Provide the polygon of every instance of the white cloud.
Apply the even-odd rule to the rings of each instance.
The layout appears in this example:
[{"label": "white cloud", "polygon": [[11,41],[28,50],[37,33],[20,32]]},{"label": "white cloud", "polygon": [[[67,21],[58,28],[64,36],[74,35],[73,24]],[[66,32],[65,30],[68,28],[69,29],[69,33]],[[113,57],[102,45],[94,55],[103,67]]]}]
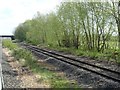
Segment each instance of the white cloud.
[{"label": "white cloud", "polygon": [[5,34],[12,34],[12,33],[14,29],[18,24],[23,22],[27,19],[31,19],[38,10],[39,12],[44,14],[50,12],[51,10],[55,10],[56,5],[57,5],[62,1],[58,0],[0,0],[0,35]]}]

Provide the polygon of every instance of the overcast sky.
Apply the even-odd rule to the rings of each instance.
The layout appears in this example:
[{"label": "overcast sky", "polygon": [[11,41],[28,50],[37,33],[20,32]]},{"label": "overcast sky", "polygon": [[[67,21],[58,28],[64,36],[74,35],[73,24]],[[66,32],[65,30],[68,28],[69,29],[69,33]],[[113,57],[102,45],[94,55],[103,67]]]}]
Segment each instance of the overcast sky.
[{"label": "overcast sky", "polygon": [[0,0],[0,35],[11,35],[13,33],[14,29],[18,24],[23,22],[28,19],[31,19],[36,13],[38,11],[41,13],[45,14],[55,10],[56,6],[60,4],[61,0]]}]

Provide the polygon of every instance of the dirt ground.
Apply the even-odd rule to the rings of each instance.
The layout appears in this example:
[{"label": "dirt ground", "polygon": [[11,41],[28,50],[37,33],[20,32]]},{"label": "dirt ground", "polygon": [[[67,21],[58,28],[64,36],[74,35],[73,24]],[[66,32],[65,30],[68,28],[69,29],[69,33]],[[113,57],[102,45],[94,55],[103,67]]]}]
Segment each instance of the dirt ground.
[{"label": "dirt ground", "polygon": [[20,83],[21,88],[49,88],[50,87],[49,83],[43,82],[44,81],[40,82],[40,80],[41,76],[37,74],[33,73],[32,72],[28,67],[25,67],[21,65],[21,63],[16,60],[15,59],[15,58],[11,56],[11,51],[6,48],[3,48],[3,53],[5,53],[5,56],[6,54],[8,60],[7,61],[13,69],[15,71],[18,73],[17,80],[18,78],[21,82]]}]

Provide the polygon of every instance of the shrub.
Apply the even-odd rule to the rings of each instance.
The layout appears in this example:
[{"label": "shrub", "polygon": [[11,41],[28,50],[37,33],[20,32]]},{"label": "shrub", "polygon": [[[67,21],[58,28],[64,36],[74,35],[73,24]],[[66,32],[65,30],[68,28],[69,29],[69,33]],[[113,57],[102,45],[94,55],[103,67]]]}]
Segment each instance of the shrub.
[{"label": "shrub", "polygon": [[19,49],[15,49],[13,52],[13,56],[18,60],[24,59],[25,60],[25,64],[31,67],[36,61],[31,52],[27,50],[20,48]]},{"label": "shrub", "polygon": [[3,39],[3,43],[2,41],[4,47],[9,48],[11,50],[17,49],[19,47],[15,44],[17,43],[12,43],[12,41],[8,39],[4,40]]}]

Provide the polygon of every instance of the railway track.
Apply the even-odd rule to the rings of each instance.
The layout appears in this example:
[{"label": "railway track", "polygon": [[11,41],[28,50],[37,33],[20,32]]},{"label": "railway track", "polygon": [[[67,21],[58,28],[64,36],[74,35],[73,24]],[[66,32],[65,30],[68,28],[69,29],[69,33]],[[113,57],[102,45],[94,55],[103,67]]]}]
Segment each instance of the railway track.
[{"label": "railway track", "polygon": [[62,55],[54,52],[43,49],[41,49],[35,46],[31,45],[26,45],[24,44],[27,48],[34,52],[38,54],[42,53],[49,56],[61,61],[77,67],[80,68],[81,68],[88,71],[96,74],[106,78],[114,81],[120,83],[120,72],[119,72],[109,69],[103,67],[97,66],[93,64],[88,63],[83,61],[77,60],[77,59]]}]

